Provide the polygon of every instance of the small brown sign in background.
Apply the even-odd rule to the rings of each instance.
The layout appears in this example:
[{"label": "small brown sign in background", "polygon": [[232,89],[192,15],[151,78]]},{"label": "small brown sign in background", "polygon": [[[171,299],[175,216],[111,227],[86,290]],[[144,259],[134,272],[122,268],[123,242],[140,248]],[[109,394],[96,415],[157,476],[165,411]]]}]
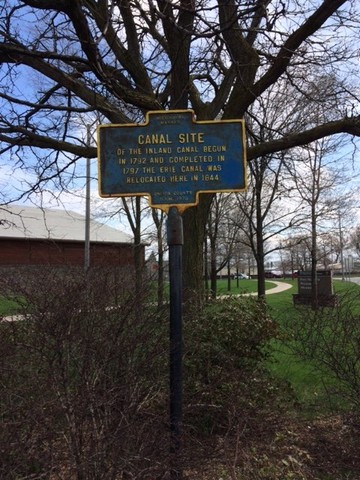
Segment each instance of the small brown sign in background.
[{"label": "small brown sign in background", "polygon": [[[332,270],[316,271],[317,291],[317,304],[320,306],[334,306],[336,303],[336,297],[333,292]],[[313,292],[312,276],[311,271],[300,271],[298,278],[298,294],[294,294],[293,297],[294,304],[301,305],[308,305],[312,304]]]}]

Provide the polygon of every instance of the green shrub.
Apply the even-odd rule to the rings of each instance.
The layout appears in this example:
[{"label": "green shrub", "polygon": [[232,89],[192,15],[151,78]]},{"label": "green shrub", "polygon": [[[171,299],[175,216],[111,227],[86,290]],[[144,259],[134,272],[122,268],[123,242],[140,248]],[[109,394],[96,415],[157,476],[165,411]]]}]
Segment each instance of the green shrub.
[{"label": "green shrub", "polygon": [[228,428],[231,416],[231,423],[240,412],[270,400],[270,396],[273,388],[267,381],[263,366],[268,354],[269,341],[276,335],[276,325],[267,314],[265,305],[256,299],[231,297],[208,304],[203,311],[185,320],[184,329],[185,346],[184,367],[184,387],[187,406],[187,419],[191,418],[195,426],[207,432],[220,428]]}]

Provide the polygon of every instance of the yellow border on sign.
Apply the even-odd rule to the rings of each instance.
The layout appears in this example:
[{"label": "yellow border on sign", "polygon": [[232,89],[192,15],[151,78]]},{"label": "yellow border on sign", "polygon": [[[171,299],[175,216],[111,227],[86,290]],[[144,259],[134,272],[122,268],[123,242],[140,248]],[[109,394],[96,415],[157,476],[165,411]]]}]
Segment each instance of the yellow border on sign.
[{"label": "yellow border on sign", "polygon": [[[245,135],[245,123],[244,119],[220,120],[207,120],[199,121],[195,120],[195,112],[190,109],[183,109],[181,110],[158,110],[146,112],[146,120],[144,123],[114,124],[109,124],[99,125],[97,129],[97,137],[98,153],[97,155],[99,178],[98,184],[99,188],[99,197],[104,198],[133,197],[143,196],[148,198],[149,206],[152,208],[157,208],[167,213],[171,207],[176,207],[181,214],[188,208],[196,206],[199,204],[199,195],[203,193],[236,193],[245,191],[247,188],[247,182],[246,169],[247,161]],[[101,179],[100,156],[100,129],[111,127],[140,127],[148,125],[150,122],[150,115],[155,114],[174,114],[177,113],[191,113],[192,117],[192,122],[195,124],[209,124],[240,123],[242,128],[243,156],[244,181],[245,187],[241,189],[221,190],[202,190],[195,192],[195,203],[179,204],[159,204],[153,205],[151,202],[152,198],[150,192],[142,192],[131,194],[128,193],[124,194],[102,194],[100,191]]]}]

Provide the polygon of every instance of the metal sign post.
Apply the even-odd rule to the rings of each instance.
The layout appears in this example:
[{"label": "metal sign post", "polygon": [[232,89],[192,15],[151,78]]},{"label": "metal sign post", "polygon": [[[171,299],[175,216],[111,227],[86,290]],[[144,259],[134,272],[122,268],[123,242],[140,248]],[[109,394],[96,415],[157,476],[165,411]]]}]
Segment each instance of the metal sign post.
[{"label": "metal sign post", "polygon": [[199,193],[240,192],[246,189],[245,125],[243,120],[214,121],[195,121],[192,110],[148,111],[145,124],[103,125],[98,128],[99,188],[100,197],[147,196],[151,207],[161,209],[168,214],[167,233],[169,249],[170,296],[170,424],[171,480],[182,480],[182,469],[180,456],[182,437],[182,263],[183,231],[181,214],[188,208],[199,204]]},{"label": "metal sign post", "polygon": [[172,207],[169,211],[167,226],[167,241],[169,248],[170,299],[170,427],[171,437],[170,444],[171,466],[171,479],[182,479],[182,470],[179,456],[181,449],[182,409],[182,299],[183,295],[182,288],[182,261],[183,229],[182,218],[176,207]]}]

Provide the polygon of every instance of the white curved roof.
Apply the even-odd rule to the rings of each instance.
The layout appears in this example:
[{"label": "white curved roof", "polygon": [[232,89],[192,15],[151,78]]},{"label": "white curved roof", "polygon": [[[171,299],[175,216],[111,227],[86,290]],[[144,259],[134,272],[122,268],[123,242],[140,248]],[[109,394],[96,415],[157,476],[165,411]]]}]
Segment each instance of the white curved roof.
[{"label": "white curved roof", "polygon": [[[18,205],[0,206],[0,238],[4,237],[18,239],[48,239],[60,241],[85,241],[85,225],[86,221],[85,216],[70,211],[32,207]],[[93,220],[90,220],[90,241],[95,242],[120,243],[132,243],[132,237],[126,233]]]}]

